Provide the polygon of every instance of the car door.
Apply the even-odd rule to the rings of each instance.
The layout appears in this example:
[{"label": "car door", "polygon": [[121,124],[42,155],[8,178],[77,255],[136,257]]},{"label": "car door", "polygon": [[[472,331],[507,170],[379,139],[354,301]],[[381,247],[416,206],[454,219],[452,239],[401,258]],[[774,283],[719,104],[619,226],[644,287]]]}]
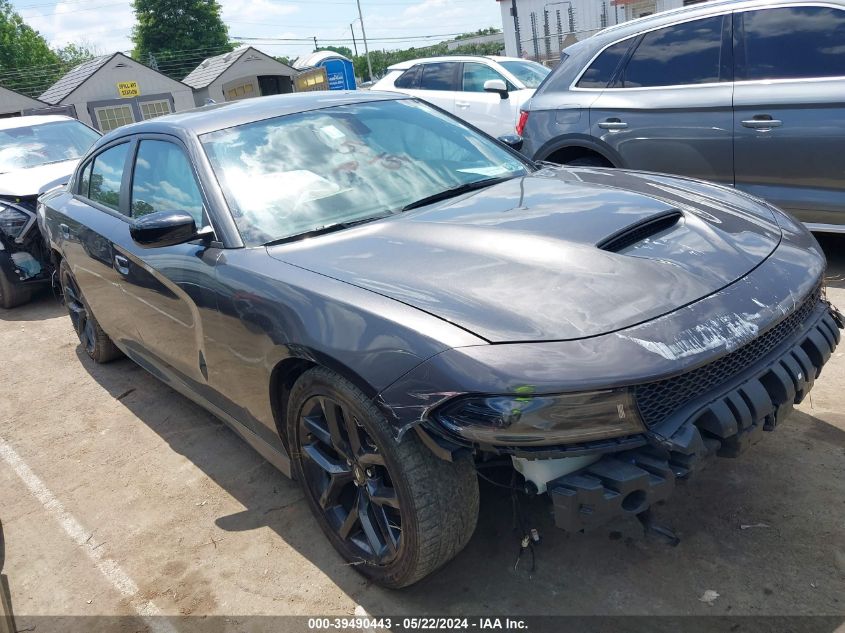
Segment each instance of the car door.
[{"label": "car door", "polygon": [[[214,266],[221,250],[202,240],[162,247],[145,248],[133,241],[127,229],[118,247],[125,254],[125,265],[120,269],[122,286],[138,344],[132,352],[161,368],[174,371],[194,389],[200,391],[207,378],[203,317],[207,312],[216,310]],[[138,139],[131,162],[131,181],[128,199],[133,220],[156,211],[186,211],[193,216],[198,228],[210,225],[204,197],[194,170],[183,145],[170,136],[146,135]]]},{"label": "car door", "polygon": [[607,48],[608,60],[599,56],[581,77],[577,87],[595,89],[596,79],[613,67],[610,81],[592,105],[590,112],[591,135],[606,143],[624,167],[680,174],[733,185],[733,144],[731,15],[720,15],[688,21],[644,33]]},{"label": "car door", "polygon": [[793,213],[803,221],[817,226],[845,224],[845,56],[845,9],[810,5],[744,11],[736,14],[736,83],[734,101],[736,187],[764,198]]},{"label": "car door", "polygon": [[86,162],[80,170],[79,177],[71,186],[71,192],[50,229],[53,234],[60,236],[63,256],[85,301],[103,329],[113,340],[123,345],[132,333],[121,291],[121,275],[118,269],[124,264],[125,258],[117,246],[129,227],[126,165],[129,159],[131,144],[126,138],[106,146]]},{"label": "car door", "polygon": [[455,99],[459,83],[459,75],[461,64],[457,62],[434,62],[421,65],[419,83],[419,88],[408,92],[448,112],[455,114]]},{"label": "car door", "polygon": [[510,91],[516,90],[516,86],[493,68],[478,62],[462,62],[460,89],[455,98],[455,114],[494,137],[515,133],[517,99],[511,99],[509,94],[505,99],[498,93],[485,92],[484,83],[489,80],[501,80]]}]

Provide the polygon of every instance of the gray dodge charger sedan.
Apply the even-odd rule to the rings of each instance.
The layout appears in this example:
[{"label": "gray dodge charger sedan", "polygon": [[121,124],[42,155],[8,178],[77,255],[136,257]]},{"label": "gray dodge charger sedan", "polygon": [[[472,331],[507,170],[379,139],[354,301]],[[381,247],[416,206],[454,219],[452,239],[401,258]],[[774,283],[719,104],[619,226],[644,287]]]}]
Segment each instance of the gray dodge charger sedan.
[{"label": "gray dodge charger sedan", "polygon": [[824,298],[825,258],[804,226],[771,205],[730,189],[684,178],[593,168],[538,168],[505,146],[421,101],[378,92],[285,95],[212,106],[120,128],[99,140],[82,160],[66,190],[45,195],[40,202],[41,225],[59,272],[70,319],[88,356],[99,363],[126,356],[225,421],[277,467],[300,482],[319,524],[338,552],[360,572],[386,586],[406,587],[458,555],[473,533],[478,515],[478,463],[501,465],[520,489],[549,499],[558,527],[574,532],[596,529],[617,516],[648,517],[649,508],[714,455],[733,457],[776,427],[807,394],[838,343],[842,317]]},{"label": "gray dodge charger sedan", "polygon": [[520,133],[524,135],[523,151],[532,159],[571,164],[609,166],[681,174],[729,185],[765,199],[790,212],[815,230],[845,232],[845,2],[841,0],[719,0],[657,14],[612,27],[566,49],[561,63],[543,83],[520,118]]}]

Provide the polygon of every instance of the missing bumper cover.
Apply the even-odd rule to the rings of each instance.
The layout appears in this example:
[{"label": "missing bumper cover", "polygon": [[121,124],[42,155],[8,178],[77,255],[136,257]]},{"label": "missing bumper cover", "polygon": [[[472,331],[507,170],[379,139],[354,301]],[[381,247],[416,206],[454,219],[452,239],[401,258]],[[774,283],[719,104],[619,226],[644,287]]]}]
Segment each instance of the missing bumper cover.
[{"label": "missing bumper cover", "polygon": [[686,478],[712,456],[735,457],[759,439],[763,431],[771,431],[807,394],[840,340],[839,326],[831,311],[826,309],[793,345],[770,362],[756,375],[716,397],[667,438],[653,435],[654,445],[606,456],[587,468],[549,482],[547,487],[553,503],[556,526],[569,531],[587,531],[600,527],[615,517],[639,514],[670,495],[677,479]]}]

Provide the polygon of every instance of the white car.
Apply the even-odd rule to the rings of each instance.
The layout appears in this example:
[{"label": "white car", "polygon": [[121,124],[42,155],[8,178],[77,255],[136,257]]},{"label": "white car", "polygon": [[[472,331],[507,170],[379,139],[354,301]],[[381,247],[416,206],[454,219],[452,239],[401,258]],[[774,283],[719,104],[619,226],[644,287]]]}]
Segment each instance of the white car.
[{"label": "white car", "polygon": [[528,101],[550,70],[539,63],[517,58],[493,56],[448,56],[405,61],[389,67],[387,75],[375,84],[371,89],[399,92],[423,99],[459,117],[495,137],[514,134],[522,105]]}]

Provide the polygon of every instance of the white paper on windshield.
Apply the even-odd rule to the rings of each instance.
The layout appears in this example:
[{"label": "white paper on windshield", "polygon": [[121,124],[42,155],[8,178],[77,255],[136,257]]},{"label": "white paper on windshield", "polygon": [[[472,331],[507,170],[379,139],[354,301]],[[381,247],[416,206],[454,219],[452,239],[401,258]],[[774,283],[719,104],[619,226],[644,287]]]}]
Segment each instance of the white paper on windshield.
[{"label": "white paper on windshield", "polygon": [[463,173],[477,174],[488,177],[495,177],[505,175],[514,170],[507,168],[506,166],[493,166],[477,167],[463,168],[456,171]]}]

